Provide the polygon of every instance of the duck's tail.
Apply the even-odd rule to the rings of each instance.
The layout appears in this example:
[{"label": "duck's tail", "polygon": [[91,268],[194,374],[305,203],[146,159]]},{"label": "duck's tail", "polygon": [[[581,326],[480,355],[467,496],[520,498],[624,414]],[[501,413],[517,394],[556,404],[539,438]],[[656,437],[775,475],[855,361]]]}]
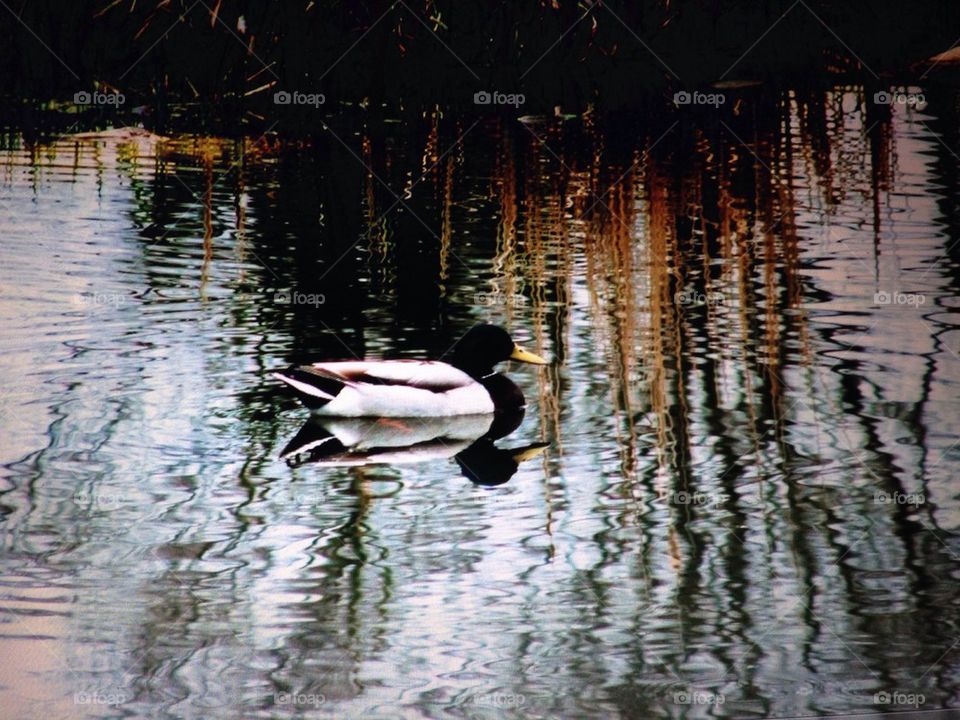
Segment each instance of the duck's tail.
[{"label": "duck's tail", "polygon": [[275,377],[288,385],[304,405],[311,409],[318,409],[323,407],[337,396],[346,384],[341,380],[310,366],[292,366],[286,370],[270,373]]}]

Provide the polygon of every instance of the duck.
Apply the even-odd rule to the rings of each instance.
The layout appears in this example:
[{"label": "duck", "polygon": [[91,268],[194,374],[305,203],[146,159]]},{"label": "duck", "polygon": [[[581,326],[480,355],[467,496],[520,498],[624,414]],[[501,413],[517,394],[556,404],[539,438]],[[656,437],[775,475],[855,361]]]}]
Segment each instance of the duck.
[{"label": "duck", "polygon": [[497,364],[510,360],[540,366],[549,364],[545,359],[520,347],[503,327],[491,324],[479,324],[467,331],[448,352],[449,362],[438,360],[374,360],[325,362],[296,366],[272,373],[273,377],[285,383],[302,403],[316,415],[335,417],[444,417],[499,414],[525,407],[525,400],[521,390],[508,378],[493,369]]}]

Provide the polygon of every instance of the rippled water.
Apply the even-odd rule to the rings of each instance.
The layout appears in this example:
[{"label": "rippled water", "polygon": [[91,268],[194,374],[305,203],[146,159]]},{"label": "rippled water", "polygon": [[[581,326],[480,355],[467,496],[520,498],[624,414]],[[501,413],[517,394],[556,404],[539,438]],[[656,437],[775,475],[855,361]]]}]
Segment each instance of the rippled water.
[{"label": "rippled water", "polygon": [[[65,137],[28,145],[14,128],[3,137],[0,159],[0,283],[2,584],[0,695],[9,717],[280,717],[300,713],[337,717],[787,717],[957,706],[960,683],[960,445],[960,238],[957,97],[952,90],[926,88],[927,107],[876,110],[859,87],[791,93],[748,89],[721,114],[691,111],[664,118],[479,120],[441,117],[363,125],[333,122],[320,140],[296,148],[261,139]],[[476,321],[500,322],[551,366],[507,368],[528,398],[527,416],[497,448],[549,447],[491,486],[473,483],[453,458],[340,467],[279,459],[309,416],[267,373],[293,362],[328,358],[440,356]]]}]

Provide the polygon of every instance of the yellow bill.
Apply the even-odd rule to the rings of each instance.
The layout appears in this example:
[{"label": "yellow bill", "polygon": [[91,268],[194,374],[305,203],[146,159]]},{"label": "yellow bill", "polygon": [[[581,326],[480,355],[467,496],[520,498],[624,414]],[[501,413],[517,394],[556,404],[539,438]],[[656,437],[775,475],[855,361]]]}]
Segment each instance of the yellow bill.
[{"label": "yellow bill", "polygon": [[544,365],[548,364],[546,360],[535,354],[525,350],[516,344],[510,357],[511,360],[537,365]]}]

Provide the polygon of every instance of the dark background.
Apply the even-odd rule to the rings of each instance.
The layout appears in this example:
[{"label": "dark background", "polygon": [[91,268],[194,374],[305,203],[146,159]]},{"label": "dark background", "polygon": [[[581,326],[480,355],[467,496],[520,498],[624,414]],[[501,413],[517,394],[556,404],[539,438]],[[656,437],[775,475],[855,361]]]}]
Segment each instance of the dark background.
[{"label": "dark background", "polygon": [[550,112],[558,105],[566,112],[635,108],[660,95],[717,81],[751,81],[775,78],[792,85],[846,77],[881,87],[909,76],[911,65],[952,46],[960,35],[960,4],[950,0],[834,2],[819,0],[650,0],[595,3],[551,2],[250,2],[177,0],[167,3],[100,0],[74,3],[34,0],[0,7],[0,91],[20,113],[23,100],[70,99],[75,92],[98,87],[125,93],[127,110],[136,108],[144,124],[155,129],[213,127],[219,132],[257,132],[279,123],[286,132],[311,132],[317,113],[274,105],[273,92],[284,89],[324,93],[329,110],[362,104],[366,112],[418,112],[426,108],[468,106],[479,89],[525,94],[524,112]]}]

